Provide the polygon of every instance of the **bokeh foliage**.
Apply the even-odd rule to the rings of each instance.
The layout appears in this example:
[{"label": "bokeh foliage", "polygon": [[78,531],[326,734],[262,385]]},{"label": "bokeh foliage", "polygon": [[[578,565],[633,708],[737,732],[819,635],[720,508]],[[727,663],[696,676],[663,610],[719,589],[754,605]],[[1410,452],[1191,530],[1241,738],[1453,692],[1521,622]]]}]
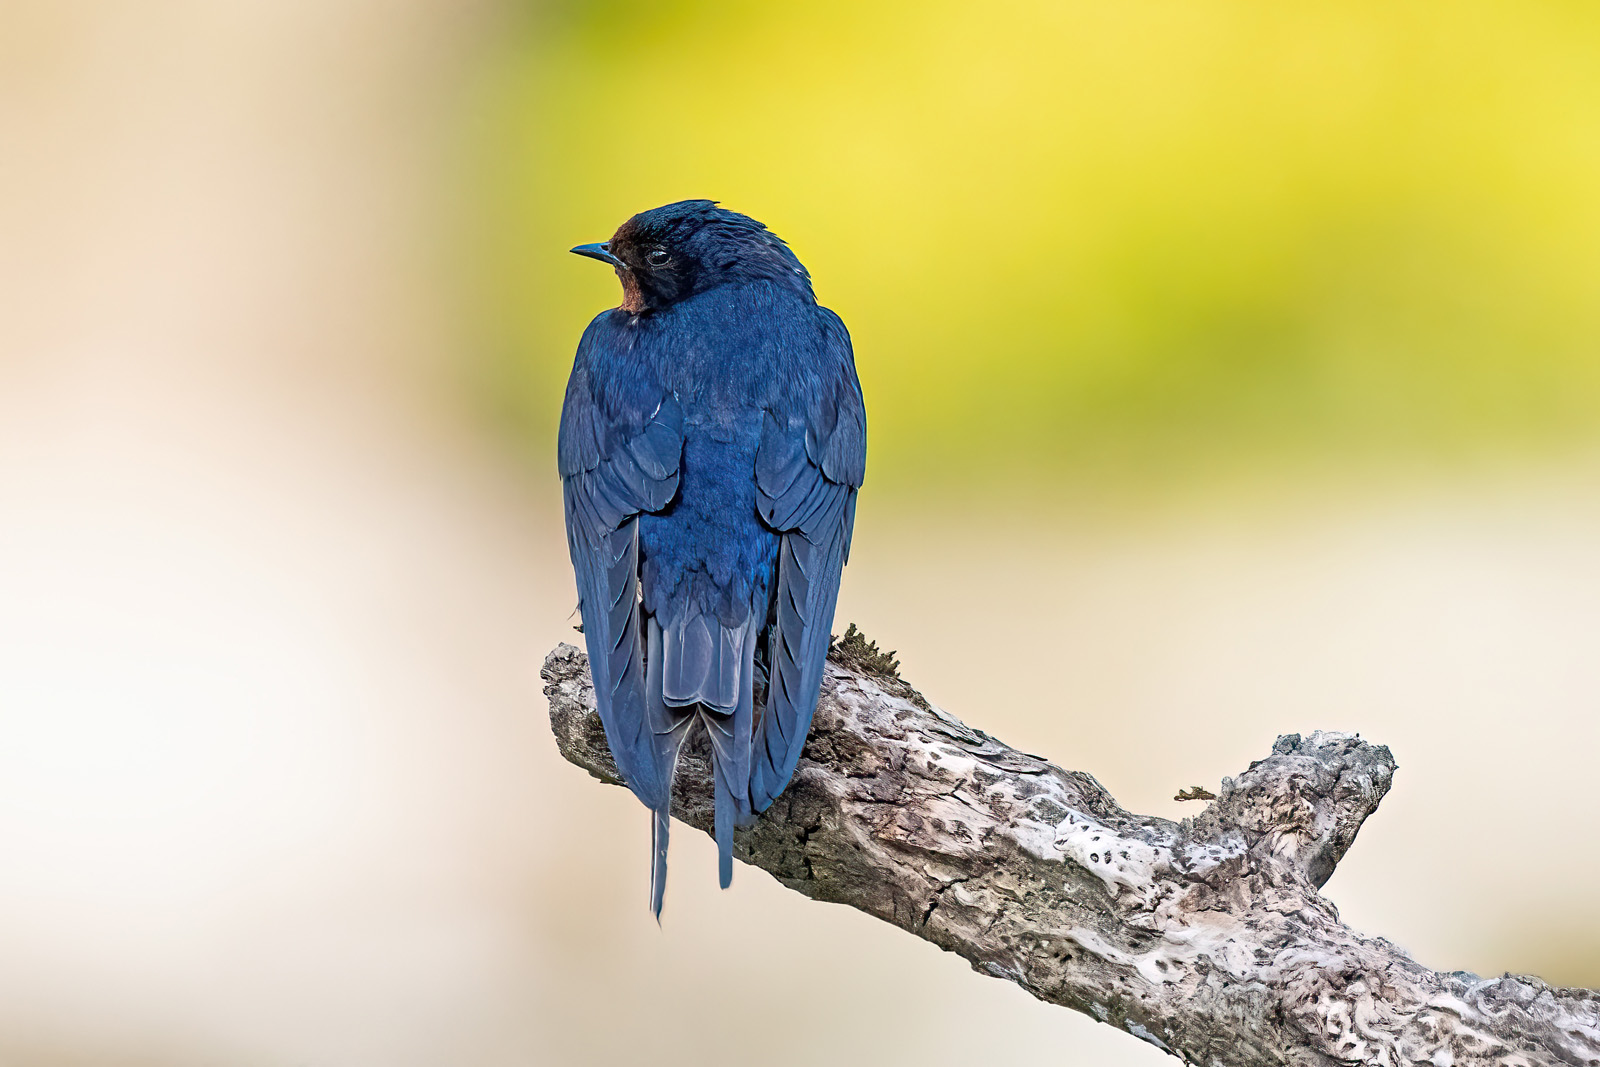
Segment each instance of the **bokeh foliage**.
[{"label": "bokeh foliage", "polygon": [[486,394],[535,451],[548,449],[575,340],[589,316],[618,299],[610,273],[564,253],[572,243],[602,239],[633,210],[702,195],[758,217],[790,241],[815,275],[819,296],[851,325],[870,410],[874,490],[932,479],[1159,477],[1223,468],[1405,456],[1450,459],[1492,449],[1561,447],[1600,431],[1600,7],[1591,3],[1358,0],[1319,3],[1047,0],[773,3],[574,2],[529,10],[478,94],[479,313]]}]

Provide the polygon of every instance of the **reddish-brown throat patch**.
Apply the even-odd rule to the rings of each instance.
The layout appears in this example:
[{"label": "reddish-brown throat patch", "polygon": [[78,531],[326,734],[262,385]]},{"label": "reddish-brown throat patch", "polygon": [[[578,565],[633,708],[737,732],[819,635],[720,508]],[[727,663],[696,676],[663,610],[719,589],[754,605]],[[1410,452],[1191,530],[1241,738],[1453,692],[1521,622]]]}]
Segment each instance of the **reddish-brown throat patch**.
[{"label": "reddish-brown throat patch", "polygon": [[624,299],[619,308],[629,313],[637,315],[646,308],[641,288],[637,279],[632,271],[626,268],[619,268],[616,272],[622,284],[624,292]]}]

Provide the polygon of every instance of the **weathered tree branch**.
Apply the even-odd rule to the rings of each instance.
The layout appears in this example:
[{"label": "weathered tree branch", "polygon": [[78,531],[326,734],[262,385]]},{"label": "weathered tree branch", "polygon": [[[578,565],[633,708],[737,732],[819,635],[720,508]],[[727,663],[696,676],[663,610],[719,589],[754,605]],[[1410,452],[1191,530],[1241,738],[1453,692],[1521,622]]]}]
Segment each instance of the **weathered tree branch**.
[{"label": "weathered tree branch", "polygon": [[[1013,981],[1037,998],[1079,1010],[1204,1067],[1286,1064],[1600,1065],[1600,994],[1511,975],[1496,979],[1428,970],[1391,943],[1350,930],[1319,892],[1389,787],[1396,766],[1388,750],[1343,733],[1280,736],[1270,755],[1231,780],[1198,817],[1179,823],[1127,813],[1092,777],[1014,750],[933,707],[900,679],[830,662],[809,740],[792,784],[751,830],[736,835],[736,854],[808,897],[851,905],[963,956],[978,971]],[[553,729],[564,757],[608,782],[618,779],[597,717],[584,654],[564,643],[548,656],[543,670]],[[709,833],[713,818],[704,748],[689,752],[679,769],[674,816]]]}]

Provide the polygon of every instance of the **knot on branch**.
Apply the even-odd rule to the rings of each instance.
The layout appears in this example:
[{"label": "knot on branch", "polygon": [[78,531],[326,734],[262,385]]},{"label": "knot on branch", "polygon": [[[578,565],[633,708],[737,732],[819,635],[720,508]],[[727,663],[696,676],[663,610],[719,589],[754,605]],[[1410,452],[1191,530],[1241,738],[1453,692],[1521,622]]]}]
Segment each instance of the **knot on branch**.
[{"label": "knot on branch", "polygon": [[1392,783],[1396,764],[1388,748],[1361,740],[1357,735],[1318,731],[1305,738],[1298,734],[1279,736],[1269,757],[1255,762],[1236,779],[1223,779],[1219,797],[1194,823],[1197,836],[1224,837],[1230,828],[1240,831],[1253,852],[1305,877],[1315,888],[1324,885],[1353,842],[1363,822],[1376,809]]}]

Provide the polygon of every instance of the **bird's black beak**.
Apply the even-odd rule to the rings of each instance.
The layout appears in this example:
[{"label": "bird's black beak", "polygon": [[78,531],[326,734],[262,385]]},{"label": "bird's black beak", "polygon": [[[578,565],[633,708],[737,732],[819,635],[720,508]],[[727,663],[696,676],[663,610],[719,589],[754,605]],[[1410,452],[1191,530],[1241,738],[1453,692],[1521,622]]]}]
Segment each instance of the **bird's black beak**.
[{"label": "bird's black beak", "polygon": [[572,253],[602,261],[618,268],[624,268],[623,262],[610,251],[609,243],[591,243],[580,245],[570,249]]}]

